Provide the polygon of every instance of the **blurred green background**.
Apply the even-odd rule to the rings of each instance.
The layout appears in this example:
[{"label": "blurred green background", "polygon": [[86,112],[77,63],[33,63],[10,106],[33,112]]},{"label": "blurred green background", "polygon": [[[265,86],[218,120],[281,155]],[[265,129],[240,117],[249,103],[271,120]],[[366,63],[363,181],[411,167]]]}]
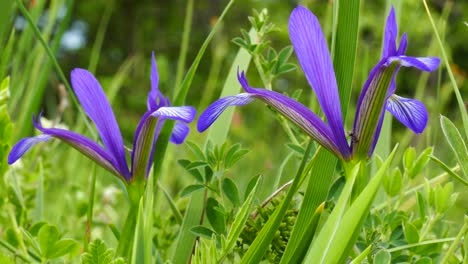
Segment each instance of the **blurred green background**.
[{"label": "blurred green background", "polygon": [[[173,97],[187,1],[112,0],[102,1],[31,0],[23,1],[33,16],[44,37],[56,55],[59,63],[68,78],[72,68],[87,68],[95,74],[109,97],[126,142],[130,147],[134,131],[142,114],[146,111],[146,97],[150,87],[149,76],[151,51],[155,51],[160,75],[160,88],[165,95]],[[0,0],[0,78],[11,76],[9,110],[15,125],[12,142],[34,133],[30,117],[42,111],[47,118],[66,125],[76,131],[85,132],[83,123],[61,84],[58,76],[43,48],[12,0]],[[287,23],[290,12],[298,4],[305,5],[317,15],[327,38],[331,39],[332,13],[331,1],[283,1],[279,0],[253,1],[236,1],[226,17],[222,29],[218,31],[203,58],[190,89],[186,104],[195,106],[199,111],[218,98],[229,69],[239,48],[230,41],[240,35],[240,28],[248,30],[250,26],[247,18],[254,9],[260,10],[266,8],[277,30],[270,35],[271,46],[278,50],[290,44],[287,29]],[[287,137],[273,114],[260,102],[236,110],[229,137],[230,142],[238,142],[252,151],[229,173],[240,186],[245,186],[247,179],[262,173],[266,180],[261,196],[265,197],[272,192],[272,186],[279,176],[283,182],[292,177],[296,160],[286,163],[284,176],[279,169],[282,162],[291,150],[286,147]],[[47,183],[47,198],[52,208],[76,208],[76,219],[64,216],[59,211],[47,210],[46,215],[49,219],[59,218],[65,223],[80,219],[82,224],[86,198],[85,191],[92,166],[90,161],[81,157],[67,146],[55,142],[37,149],[26,156],[24,163],[32,172],[24,180],[33,186],[37,164],[38,157],[44,160]],[[451,165],[456,164],[442,138],[438,120],[440,112],[460,124],[456,102],[444,70],[430,75],[411,69],[403,69],[397,80],[398,94],[423,100],[430,113],[429,127],[423,134],[416,136],[394,120],[392,143],[400,142],[402,149],[410,145],[422,149],[431,145],[435,147],[435,154]],[[453,71],[463,96],[467,96],[466,76],[468,71],[468,28],[467,24],[468,1],[438,1],[429,2],[439,30],[443,35]],[[354,114],[354,103],[370,70],[379,61],[384,24],[389,8],[387,1],[362,0],[359,41],[350,113],[347,117],[346,128],[350,130]],[[400,33],[407,32],[409,37],[408,56],[441,56],[421,0],[397,1]],[[212,0],[195,0],[185,70],[189,67],[206,37],[228,1]],[[298,89],[302,89],[301,101],[316,108],[315,100],[302,72],[299,68],[276,79],[272,86],[274,90],[291,94]],[[174,164],[175,160],[190,155],[186,146],[173,147],[170,161],[164,165],[171,168],[170,173],[162,177],[165,186],[174,196],[193,179]],[[118,216],[111,208],[119,202],[106,200],[109,183],[115,180],[98,168],[98,194],[103,203],[103,223]],[[252,86],[261,86],[261,80],[252,66],[247,75]],[[193,123],[189,140],[202,144],[205,135],[197,132]],[[466,212],[467,196],[460,196],[458,215]],[[64,198],[60,203],[55,203],[61,194]],[[441,173],[435,169],[429,175]],[[293,62],[298,62],[293,54]]]}]

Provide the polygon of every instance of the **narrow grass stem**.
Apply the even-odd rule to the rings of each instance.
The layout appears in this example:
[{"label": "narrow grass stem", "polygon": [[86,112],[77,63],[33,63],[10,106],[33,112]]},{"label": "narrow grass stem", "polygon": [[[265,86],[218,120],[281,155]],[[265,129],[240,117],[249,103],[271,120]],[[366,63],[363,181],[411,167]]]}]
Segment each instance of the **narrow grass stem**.
[{"label": "narrow grass stem", "polygon": [[[272,193],[271,195],[262,202],[260,206],[263,208],[280,193],[287,188],[293,183],[293,180],[290,180]],[[258,214],[258,210],[256,210],[249,216],[254,219],[255,219]]]},{"label": "narrow grass stem", "polygon": [[[460,231],[455,238],[455,239],[449,248],[446,252],[444,257],[441,262],[442,264],[449,263],[449,260],[452,255],[453,255],[456,248],[460,242],[462,238],[463,237],[464,237],[468,230],[468,217],[465,217],[464,225],[462,227]],[[465,256],[465,259],[468,258],[468,256]]]},{"label": "narrow grass stem", "polygon": [[[26,255],[22,253],[17,251],[15,247],[14,247],[8,243],[2,240],[0,240],[0,246],[2,246],[13,254],[16,256],[14,257],[18,257],[27,263],[31,263],[31,262],[30,258]],[[40,261],[40,259],[35,259],[36,261]]]},{"label": "narrow grass stem", "polygon": [[190,38],[190,33],[191,29],[193,12],[194,6],[194,0],[188,0],[186,5],[184,25],[183,33],[182,37],[177,66],[176,77],[175,81],[174,96],[178,93],[184,72],[186,64],[186,59],[188,51],[188,47]]},{"label": "narrow grass stem", "polygon": [[440,47],[441,54],[454,91],[458,104],[466,137],[468,137],[468,115],[463,99],[461,95],[457,84],[449,63],[448,57],[445,51],[444,46],[440,37],[436,26],[428,6],[426,0],[422,0],[423,3],[437,40]]},{"label": "narrow grass stem", "polygon": [[89,196],[88,205],[87,216],[85,236],[84,245],[84,250],[88,252],[88,246],[91,241],[91,232],[93,220],[93,213],[95,196],[96,174],[96,165],[97,164],[93,163],[91,173],[91,179],[89,187]]},{"label": "narrow grass stem", "polygon": [[427,245],[442,243],[451,242],[455,240],[457,238],[451,237],[453,238],[449,238],[430,240],[416,243],[388,249],[386,250],[390,253],[404,250],[415,247]]}]

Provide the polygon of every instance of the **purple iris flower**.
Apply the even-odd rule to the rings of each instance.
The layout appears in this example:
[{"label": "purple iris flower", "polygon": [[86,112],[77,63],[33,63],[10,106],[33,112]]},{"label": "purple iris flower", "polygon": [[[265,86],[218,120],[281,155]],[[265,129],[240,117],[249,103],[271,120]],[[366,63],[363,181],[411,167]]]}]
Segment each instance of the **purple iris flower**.
[{"label": "purple iris flower", "polygon": [[150,168],[156,140],[165,120],[170,119],[176,121],[170,140],[176,144],[182,144],[189,132],[189,127],[185,124],[193,121],[196,113],[195,109],[190,106],[171,107],[169,99],[163,96],[158,87],[159,77],[153,52],[152,58],[151,77],[151,90],[148,95],[147,102],[148,111],[142,117],[137,127],[133,142],[133,149],[131,153],[131,167],[128,166],[122,135],[109,102],[96,78],[89,72],[83,69],[74,69],[71,73],[71,81],[74,91],[84,110],[96,127],[102,142],[103,146],[84,136],[71,131],[55,128],[44,128],[40,122],[40,115],[37,121],[33,119],[33,125],[43,133],[37,136],[22,139],[13,147],[8,157],[8,163],[12,164],[20,158],[32,147],[41,142],[46,142],[53,138],[59,139],[75,148],[104,168],[125,181],[130,183],[133,179],[146,177]]},{"label": "purple iris flower", "polygon": [[[377,65],[371,72],[369,78],[364,86],[358,105],[357,118],[354,127],[354,145],[350,146],[346,137],[339,95],[334,70],[325,39],[319,23],[314,14],[304,7],[299,6],[293,10],[289,20],[289,35],[300,64],[310,85],[315,93],[327,121],[327,124],[319,117],[304,105],[288,97],[276,92],[249,86],[244,71],[237,75],[245,93],[220,99],[209,106],[200,116],[197,127],[200,132],[206,130],[220,115],[228,106],[240,106],[245,105],[256,99],[260,99],[284,115],[320,144],[338,157],[344,160],[351,160],[354,156],[354,152],[359,145],[361,134],[355,134],[357,130],[367,132],[372,131],[372,136],[366,153],[366,157],[371,154],[380,130],[384,102],[387,102],[387,109],[393,113],[400,121],[418,133],[423,130],[427,121],[427,113],[421,103],[394,95],[394,77],[399,66],[412,66],[422,70],[429,71],[433,70],[439,65],[439,58],[421,58],[407,57],[403,55],[406,45],[406,35],[403,36],[402,44],[397,51],[395,46],[396,32],[396,26],[393,8],[389,16],[385,36],[385,46],[382,60]],[[374,127],[369,127],[366,111],[372,111],[377,112]],[[383,98],[375,98],[381,91],[385,90]],[[376,104],[378,100],[382,101]]]}]

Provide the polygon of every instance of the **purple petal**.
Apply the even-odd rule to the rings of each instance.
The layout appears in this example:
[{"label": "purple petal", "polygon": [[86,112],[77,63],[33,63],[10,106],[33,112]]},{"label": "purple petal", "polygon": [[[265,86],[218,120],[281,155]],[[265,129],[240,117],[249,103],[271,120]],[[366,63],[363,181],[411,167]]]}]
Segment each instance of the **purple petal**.
[{"label": "purple petal", "polygon": [[52,137],[48,135],[40,135],[33,137],[25,138],[16,143],[11,150],[8,156],[8,164],[12,164],[18,160],[20,158],[31,148],[37,144],[41,142],[45,142],[49,141]]},{"label": "purple petal", "polygon": [[114,156],[97,143],[88,138],[74,132],[62,129],[54,128],[45,128],[39,123],[34,122],[34,126],[43,133],[47,136],[56,138],[61,140],[73,147],[101,166],[115,175],[123,178],[128,181],[129,174],[123,174],[128,172],[128,168],[124,171],[120,171],[119,165]]},{"label": "purple petal", "polygon": [[303,130],[310,136],[320,144],[339,157],[346,160],[350,154],[350,150],[348,145],[342,148],[337,145],[330,127],[326,124],[316,115],[306,107],[300,103],[288,97],[276,92],[267,90],[265,89],[253,88],[249,86],[245,77],[244,72],[238,77],[241,84],[245,90],[274,108]]},{"label": "purple petal", "polygon": [[190,127],[185,124],[180,122],[176,122],[173,129],[171,136],[170,141],[175,144],[182,144],[185,140],[190,131]]},{"label": "purple petal", "polygon": [[388,16],[387,19],[385,28],[384,39],[382,55],[383,58],[396,55],[396,40],[398,32],[398,28],[397,26],[394,7],[392,5],[392,7]]},{"label": "purple petal", "polygon": [[204,131],[213,124],[216,119],[224,112],[227,107],[232,106],[242,106],[247,104],[251,102],[254,98],[254,96],[247,93],[242,93],[238,95],[225,97],[218,100],[213,103],[205,109],[198,119],[197,128],[200,133]]},{"label": "purple petal", "polygon": [[387,63],[388,64],[389,64],[394,61],[398,61],[401,66],[410,67],[414,67],[424,71],[431,71],[436,70],[440,63],[440,59],[435,57],[412,57],[401,55],[403,56],[396,56],[388,58]]},{"label": "purple petal", "polygon": [[422,133],[427,124],[428,118],[428,114],[426,108],[423,103],[417,100],[401,97],[396,95],[392,95],[387,102],[386,109],[393,114],[393,116],[397,119],[403,124],[412,130],[416,133]]},{"label": "purple petal", "polygon": [[180,106],[178,107],[161,107],[155,111],[151,114],[154,117],[160,117],[166,119],[176,120],[188,123],[193,121],[194,117],[195,119],[196,112],[195,108],[190,106]]},{"label": "purple petal", "polygon": [[293,10],[289,20],[289,35],[300,64],[304,72],[309,83],[314,90],[323,111],[327,120],[336,143],[341,151],[342,149],[344,157],[348,155],[347,149],[349,149],[344,130],[343,121],[340,102],[334,70],[325,39],[318,21],[314,14],[304,7],[299,6]]},{"label": "purple petal", "polygon": [[150,110],[154,111],[159,107],[165,105],[165,101],[164,97],[158,88],[159,80],[159,76],[156,62],[154,52],[152,53],[151,70],[150,78],[151,80],[151,90],[148,95],[147,102],[148,110]]},{"label": "purple petal", "polygon": [[84,110],[95,124],[104,145],[109,152],[114,156],[117,163],[117,168],[125,177],[129,176],[122,136],[118,125],[111,107],[99,83],[91,73],[83,69],[74,69],[71,74],[71,81],[75,92]]},{"label": "purple petal", "polygon": [[399,47],[397,53],[398,57],[400,55],[404,55],[406,51],[407,47],[407,34],[405,33],[404,32],[401,38]]}]

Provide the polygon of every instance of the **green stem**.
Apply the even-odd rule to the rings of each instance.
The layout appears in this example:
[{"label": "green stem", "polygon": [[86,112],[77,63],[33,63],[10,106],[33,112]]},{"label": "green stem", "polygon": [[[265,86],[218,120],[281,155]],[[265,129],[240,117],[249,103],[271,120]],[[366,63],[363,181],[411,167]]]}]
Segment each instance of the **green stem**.
[{"label": "green stem", "polygon": [[424,240],[424,239],[428,233],[432,228],[437,221],[441,216],[442,215],[438,213],[432,218],[431,218],[421,233],[420,239],[419,240],[420,242]]},{"label": "green stem", "polygon": [[[30,258],[26,255],[22,253],[17,251],[15,247],[14,247],[8,243],[2,240],[0,240],[0,246],[2,246],[13,254],[16,256],[14,257],[18,257],[27,263],[31,263],[31,262]],[[35,259],[36,261],[40,261],[40,259]]]},{"label": "green stem", "polygon": [[189,43],[193,11],[193,0],[189,0],[186,4],[185,18],[184,23],[184,29],[182,37],[181,47],[180,49],[177,67],[175,84],[174,95],[175,97],[179,91],[179,87],[181,83],[186,63],[186,59],[188,51],[188,45]]},{"label": "green stem", "polygon": [[28,11],[23,4],[22,0],[16,0],[17,5],[19,9],[23,15],[27,20],[29,24],[32,28],[36,36],[40,42],[47,53],[62,81],[70,94],[72,94],[71,98],[73,103],[78,106],[79,112],[83,119],[89,131],[94,138],[96,136],[89,122],[86,117],[86,115],[79,105],[78,101],[70,85],[52,51],[43,37],[40,31],[34,22]]},{"label": "green stem", "polygon": [[124,258],[131,259],[131,251],[133,243],[135,230],[137,221],[139,205],[139,203],[131,203],[130,206],[127,217],[123,226],[118,245],[116,255]]},{"label": "green stem", "polygon": [[443,60],[453,87],[454,93],[455,93],[463,123],[465,134],[468,138],[468,114],[465,105],[454,76],[451,70],[450,64],[441,39],[437,30],[437,28],[431,14],[427,4],[425,0],[423,0],[423,3],[435,34],[437,40],[440,47],[440,52],[441,50]]},{"label": "green stem", "polygon": [[87,212],[86,232],[85,236],[84,247],[85,252],[89,251],[88,250],[88,246],[91,241],[91,232],[93,220],[93,216],[94,200],[95,195],[96,175],[96,165],[97,164],[93,163],[93,168],[91,174],[91,179],[89,187],[89,200],[88,202],[89,204]]},{"label": "green stem", "polygon": [[272,90],[271,83],[268,78],[267,78],[265,73],[263,70],[258,54],[255,53],[255,51],[253,55],[254,59],[253,60],[262,81],[263,82],[266,89],[268,90]]},{"label": "green stem", "polygon": [[[463,236],[467,233],[468,229],[468,217],[465,216],[465,219],[464,224],[453,242],[447,251],[442,261],[441,262],[442,264],[447,263],[449,263],[449,260],[452,255],[453,257],[454,252],[456,248],[460,242]],[[465,259],[468,258],[468,256],[465,256]]]},{"label": "green stem", "polygon": [[388,249],[387,251],[390,253],[399,251],[415,247],[427,245],[442,243],[451,242],[455,240],[455,238],[451,237],[453,238],[449,238],[430,240],[421,242],[413,244],[410,244],[398,247]]}]

